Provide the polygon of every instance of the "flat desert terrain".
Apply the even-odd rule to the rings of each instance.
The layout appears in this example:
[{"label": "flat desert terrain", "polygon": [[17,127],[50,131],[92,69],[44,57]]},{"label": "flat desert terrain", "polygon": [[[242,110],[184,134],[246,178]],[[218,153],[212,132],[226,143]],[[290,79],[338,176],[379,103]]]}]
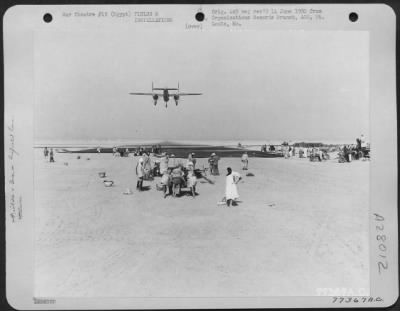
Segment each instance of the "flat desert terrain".
[{"label": "flat desert terrain", "polygon": [[[358,161],[340,164],[335,160],[320,163],[298,158],[250,158],[248,171],[242,171],[240,158],[222,158],[219,164],[221,176],[207,176],[212,182],[202,179],[198,180],[196,199],[188,195],[163,198],[163,193],[155,189],[161,178],[143,184],[150,187],[149,191],[137,192],[135,169],[137,158],[115,158],[110,154],[81,154],[81,159],[77,160],[77,154],[55,154],[55,163],[46,162],[41,150],[35,150],[35,239],[36,243],[35,278],[35,297],[239,297],[262,296],[316,296],[320,288],[347,288],[355,292],[369,289],[368,213],[369,209],[369,162]],[[224,195],[226,169],[228,165],[243,176],[243,181],[237,185],[241,201],[237,206],[231,207],[216,205]],[[114,181],[114,187],[105,187],[98,173],[104,171],[108,174],[106,179]],[[207,164],[207,159],[197,159],[197,168]],[[128,187],[134,191],[131,195],[122,194]],[[253,173],[254,177],[246,176],[247,172]]]}]

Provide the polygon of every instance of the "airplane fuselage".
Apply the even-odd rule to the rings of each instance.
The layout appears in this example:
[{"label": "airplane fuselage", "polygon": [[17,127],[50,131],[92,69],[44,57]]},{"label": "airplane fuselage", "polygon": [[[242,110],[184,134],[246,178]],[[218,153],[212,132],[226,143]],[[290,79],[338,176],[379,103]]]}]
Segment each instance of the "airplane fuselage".
[{"label": "airplane fuselage", "polygon": [[164,89],[163,92],[163,98],[165,102],[168,102],[169,100],[169,94],[168,89]]}]

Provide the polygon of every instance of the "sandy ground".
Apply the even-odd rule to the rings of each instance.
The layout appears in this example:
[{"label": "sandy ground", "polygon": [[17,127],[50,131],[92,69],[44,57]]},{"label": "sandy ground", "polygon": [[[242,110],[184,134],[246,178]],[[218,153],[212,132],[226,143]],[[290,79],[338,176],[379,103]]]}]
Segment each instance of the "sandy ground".
[{"label": "sandy ground", "polygon": [[[163,198],[155,186],[159,179],[143,184],[151,186],[151,190],[139,193],[135,190],[136,180],[134,170],[136,163],[135,158],[114,158],[109,154],[97,154],[83,155],[79,161],[76,154],[56,154],[56,163],[45,162],[42,153],[37,149],[35,160],[36,256],[35,296],[58,297],[144,297],[260,296],[281,295],[317,295],[319,288],[347,288],[354,291],[369,288],[368,221],[369,195],[369,163],[360,161],[340,164],[335,160],[319,163],[297,158],[258,159],[250,158],[249,171],[256,176],[246,177],[238,158],[220,159],[220,171],[225,174],[227,165],[241,173],[244,179],[238,186],[242,202],[236,207],[216,206],[224,195],[225,176],[208,177],[216,183],[211,184],[202,179],[198,181],[198,196],[194,199],[189,196]],[[97,174],[101,171],[107,172],[108,178],[115,182],[114,187],[106,188]],[[121,194],[128,186],[134,190],[132,195]],[[206,164],[206,159],[199,159],[197,167]]]}]

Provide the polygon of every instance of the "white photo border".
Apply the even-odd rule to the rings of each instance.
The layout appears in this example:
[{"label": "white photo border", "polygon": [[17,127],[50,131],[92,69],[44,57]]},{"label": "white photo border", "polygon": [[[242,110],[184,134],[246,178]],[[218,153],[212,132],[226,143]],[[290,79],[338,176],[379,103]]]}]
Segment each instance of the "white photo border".
[{"label": "white photo border", "polygon": [[[222,5],[151,5],[152,10],[157,9],[164,16],[171,16],[175,22],[162,25],[172,31],[179,30],[193,20],[193,16],[200,10],[207,16],[214,9],[221,7],[225,9],[267,7],[284,8],[303,7],[323,10],[325,18],[317,23],[294,21],[277,22],[268,24],[268,30],[276,30],[365,31],[369,33],[370,50],[370,139],[372,147],[370,174],[370,293],[368,297],[349,296],[281,297],[178,298],[61,298],[55,297],[33,298],[34,262],[34,240],[33,141],[33,103],[35,83],[34,78],[34,33],[49,27],[41,18],[49,11],[54,17],[53,29],[66,31],[79,29],[95,30],[97,22],[107,23],[113,31],[122,25],[112,19],[86,19],[75,23],[60,17],[67,6],[51,5],[34,6],[22,5],[9,8],[3,17],[4,45],[4,117],[6,220],[6,282],[7,298],[10,305],[18,309],[42,310],[47,309],[121,309],[256,308],[353,307],[388,307],[398,299],[398,260],[397,187],[398,183],[397,168],[396,72],[396,17],[392,8],[382,4],[281,4],[274,5],[260,4],[231,4]],[[80,5],[79,10],[97,11],[116,8],[114,5]],[[243,27],[247,30],[265,30],[267,24],[247,22]],[[349,23],[348,14],[356,11],[360,17],[357,23]],[[159,24],[134,25],[144,30],[156,30]],[[118,10],[134,10],[136,5],[118,5]],[[203,31],[224,31],[213,29],[205,25]],[[71,10],[78,6],[70,5]]]}]

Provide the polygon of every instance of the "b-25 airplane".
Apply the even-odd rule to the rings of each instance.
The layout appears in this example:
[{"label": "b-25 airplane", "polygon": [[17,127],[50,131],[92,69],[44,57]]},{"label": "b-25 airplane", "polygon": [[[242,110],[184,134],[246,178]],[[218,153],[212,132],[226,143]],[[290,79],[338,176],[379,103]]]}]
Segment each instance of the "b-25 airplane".
[{"label": "b-25 airplane", "polygon": [[[154,105],[156,105],[159,98],[160,97],[162,97],[165,103],[167,109],[168,100],[169,102],[170,97],[173,97],[175,101],[176,106],[177,106],[180,98],[180,96],[185,96],[202,95],[202,93],[181,93],[179,89],[179,81],[178,83],[178,87],[176,88],[155,88],[153,82],[152,83],[152,92],[150,93],[139,92],[129,93],[131,95],[147,95],[152,96],[154,101]],[[173,93],[169,93],[169,91],[178,91]],[[154,92],[156,91],[163,91],[161,92]]]}]

